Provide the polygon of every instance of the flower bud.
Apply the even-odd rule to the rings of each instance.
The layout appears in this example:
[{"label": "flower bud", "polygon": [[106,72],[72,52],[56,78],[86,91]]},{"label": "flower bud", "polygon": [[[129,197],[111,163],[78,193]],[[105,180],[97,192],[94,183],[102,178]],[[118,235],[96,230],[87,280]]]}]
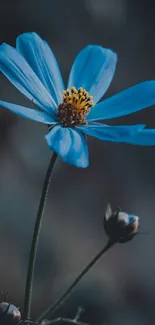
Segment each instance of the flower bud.
[{"label": "flower bud", "polygon": [[116,212],[112,212],[112,210],[110,204],[108,204],[106,210],[104,218],[104,229],[110,240],[122,243],[126,242],[130,240],[138,233],[139,223],[139,218],[138,216],[129,214],[125,212],[120,211],[119,208]]},{"label": "flower bud", "polygon": [[17,307],[12,304],[8,304],[10,303],[3,301],[5,302],[0,303],[0,325],[17,325],[19,322],[21,318],[21,316],[20,312]]}]

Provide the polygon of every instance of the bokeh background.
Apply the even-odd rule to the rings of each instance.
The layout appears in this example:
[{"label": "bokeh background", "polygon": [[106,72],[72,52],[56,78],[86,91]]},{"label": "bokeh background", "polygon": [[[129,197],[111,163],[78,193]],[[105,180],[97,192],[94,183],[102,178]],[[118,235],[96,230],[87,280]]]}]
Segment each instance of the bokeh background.
[{"label": "bokeh background", "polygon": [[[56,315],[74,317],[78,306],[83,305],[85,312],[82,319],[93,325],[109,324],[118,325],[154,325],[155,283],[155,153],[155,147],[141,147],[123,144],[103,142],[92,138],[88,139],[91,163],[89,168],[82,170],[66,165],[59,159],[54,170],[40,240],[36,266],[32,317],[36,317],[65,290],[85,264],[103,247],[107,239],[102,226],[103,215],[107,202],[111,202],[114,209],[119,205],[124,210],[139,215],[141,230],[151,232],[146,236],[138,236],[132,241],[123,245],[116,245],[87,275]],[[144,80],[155,79],[155,22],[154,15],[155,9],[152,1],[117,0],[85,0],[81,1],[65,0],[30,0],[0,0],[0,42],[6,42],[14,46],[16,36],[23,32],[35,31],[48,41],[58,59],[65,81],[75,56],[81,48],[88,44],[98,44],[112,49],[117,52],[119,58],[116,73],[111,85],[105,96],[107,97]],[[44,176],[52,154],[46,144],[44,137],[46,130],[45,125],[28,121],[13,114],[0,107],[0,291],[9,292],[9,300],[23,308],[25,282],[31,239]],[[111,125],[145,123],[150,127],[155,127],[155,106],[132,115],[110,121]],[[0,75],[0,99],[31,106],[29,101],[14,88],[4,76]]]}]

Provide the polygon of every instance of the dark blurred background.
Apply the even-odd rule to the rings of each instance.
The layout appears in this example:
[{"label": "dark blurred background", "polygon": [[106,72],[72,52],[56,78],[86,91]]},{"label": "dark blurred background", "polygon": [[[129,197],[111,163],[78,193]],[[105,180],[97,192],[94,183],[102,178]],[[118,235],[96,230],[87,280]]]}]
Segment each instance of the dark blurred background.
[{"label": "dark blurred background", "polygon": [[[82,319],[93,325],[113,324],[126,325],[154,325],[155,285],[155,166],[155,147],[144,147],[104,142],[89,137],[88,141],[91,163],[89,168],[83,170],[66,165],[59,159],[53,173],[52,182],[47,203],[39,246],[36,268],[33,301],[33,317],[37,316],[65,290],[85,264],[102,248],[107,239],[102,226],[102,221],[106,204],[110,201],[114,209],[119,205],[124,210],[140,216],[141,231],[150,231],[149,236],[138,236],[132,241],[123,245],[116,245],[88,274],[59,311],[57,315],[74,317],[79,304],[86,308]],[[15,45],[16,36],[23,32],[34,31],[47,40],[56,55],[66,82],[69,70],[76,54],[87,44],[98,44],[112,49],[118,53],[118,62],[116,74],[105,98],[136,83],[155,78],[155,7],[152,1],[117,0],[85,0],[81,1],[65,0],[26,0],[0,0],[0,41]],[[44,137],[46,130],[45,125],[28,121],[13,114],[0,107],[0,291],[9,292],[9,299],[23,310],[24,290],[31,239],[44,177],[52,152],[48,149]],[[111,125],[145,123],[150,127],[155,127],[155,106],[131,116],[108,121]],[[1,74],[0,79],[0,95],[1,99],[30,106],[28,101]]]}]

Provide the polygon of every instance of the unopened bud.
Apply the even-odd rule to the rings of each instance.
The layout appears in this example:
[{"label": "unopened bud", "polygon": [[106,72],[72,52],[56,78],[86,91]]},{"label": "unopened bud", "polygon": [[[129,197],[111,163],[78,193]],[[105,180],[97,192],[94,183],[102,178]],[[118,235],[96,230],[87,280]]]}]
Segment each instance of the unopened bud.
[{"label": "unopened bud", "polygon": [[130,240],[138,233],[139,223],[139,217],[135,215],[120,211],[119,208],[116,212],[112,212],[112,210],[110,204],[108,204],[105,212],[104,221],[104,229],[110,240],[115,241],[122,243],[126,242]]},{"label": "unopened bud", "polygon": [[12,304],[10,304],[7,302],[4,302],[0,303],[0,325],[17,325],[19,322],[21,318],[21,316],[20,312],[17,307]]}]

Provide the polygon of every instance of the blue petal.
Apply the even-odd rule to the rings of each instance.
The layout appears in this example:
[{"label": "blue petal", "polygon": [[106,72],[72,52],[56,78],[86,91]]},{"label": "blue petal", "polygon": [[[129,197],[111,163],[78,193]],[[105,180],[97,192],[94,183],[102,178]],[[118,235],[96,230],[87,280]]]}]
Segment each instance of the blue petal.
[{"label": "blue petal", "polygon": [[4,74],[16,88],[37,105],[51,114],[55,114],[56,105],[54,101],[42,83],[38,78],[26,61],[14,48],[4,43],[4,44],[0,46],[0,69]]},{"label": "blue petal", "polygon": [[154,146],[155,144],[155,129],[145,129],[143,130],[142,130],[138,133],[132,136],[133,137],[128,137],[124,139],[123,139],[119,142],[123,142],[136,145],[149,146]]},{"label": "blue petal", "polygon": [[133,223],[136,219],[136,216],[134,215],[129,215],[131,214],[128,215],[129,219],[129,223]]},{"label": "blue petal", "polygon": [[57,122],[51,117],[53,116],[49,115],[46,113],[33,109],[29,108],[19,105],[13,104],[8,102],[0,101],[0,106],[4,107],[17,114],[21,116],[34,121],[41,122],[47,124],[54,124]]},{"label": "blue petal", "polygon": [[33,32],[31,33],[25,33],[17,37],[16,45],[17,49],[20,53],[26,60],[38,77],[42,82],[45,87],[52,96],[56,103],[59,104],[62,100],[62,91],[64,90],[64,86],[62,78],[57,61],[53,53],[47,43],[39,37],[40,36]]},{"label": "blue petal", "polygon": [[117,60],[117,56],[114,52],[109,49],[102,48],[101,46],[89,45],[82,50],[76,57],[70,72],[68,84],[68,88],[73,86],[77,88],[82,87],[89,92],[89,95],[93,96],[94,103],[98,102],[104,94],[108,88],[112,80],[115,70]]},{"label": "blue petal", "polygon": [[82,126],[76,127],[86,134],[91,136],[96,137],[100,139],[105,141],[124,142],[124,138],[125,140],[127,136],[128,140],[129,139],[138,132],[140,132],[145,126],[144,124],[127,126],[109,126],[104,124],[98,123],[91,123],[85,126]]},{"label": "blue petal", "polygon": [[155,81],[153,80],[149,81],[143,82],[125,90],[99,103],[91,109],[90,113],[87,116],[87,120],[94,120],[109,119],[118,117],[130,114],[138,111],[155,104]]},{"label": "blue petal", "polygon": [[77,167],[86,168],[89,164],[89,157],[87,144],[84,136],[77,130],[69,128],[65,128],[60,125],[58,125],[52,128],[52,129],[45,137],[47,141],[49,147],[54,151],[66,162]]}]

